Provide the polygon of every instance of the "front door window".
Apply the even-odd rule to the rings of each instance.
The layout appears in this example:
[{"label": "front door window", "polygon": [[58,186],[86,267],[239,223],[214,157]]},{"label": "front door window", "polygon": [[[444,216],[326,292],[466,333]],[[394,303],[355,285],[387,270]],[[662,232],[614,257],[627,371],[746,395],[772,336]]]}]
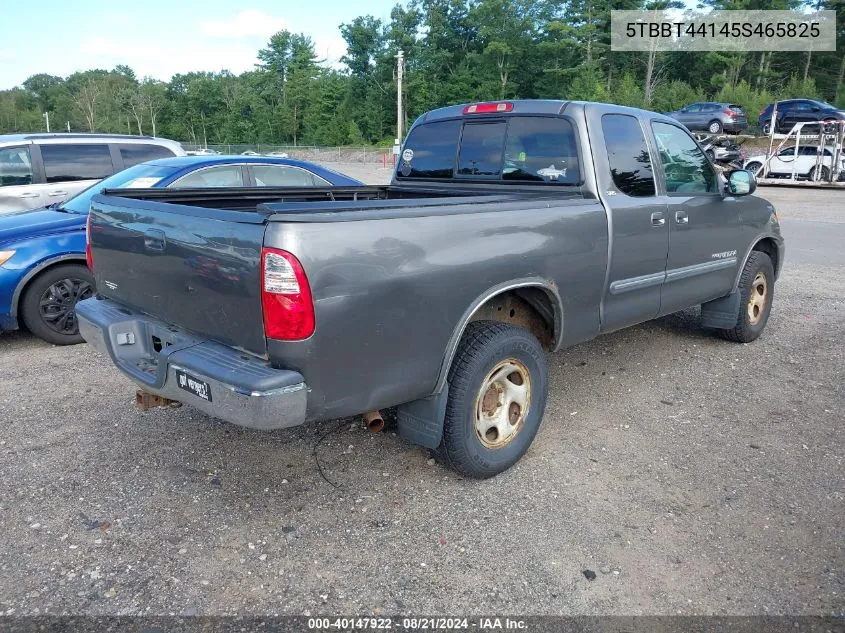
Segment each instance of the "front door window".
[{"label": "front door window", "polygon": [[709,160],[688,133],[673,125],[655,121],[652,126],[664,173],[667,193],[682,193],[686,194],[707,193],[719,193],[719,183],[717,175]]}]

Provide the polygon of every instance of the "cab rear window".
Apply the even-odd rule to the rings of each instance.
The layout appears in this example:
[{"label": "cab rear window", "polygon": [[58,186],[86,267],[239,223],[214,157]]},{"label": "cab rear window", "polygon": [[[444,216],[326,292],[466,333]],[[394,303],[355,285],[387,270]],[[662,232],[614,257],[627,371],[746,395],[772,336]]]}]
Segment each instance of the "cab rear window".
[{"label": "cab rear window", "polygon": [[401,179],[444,179],[530,182],[569,185],[579,184],[581,179],[575,135],[572,125],[568,120],[555,117],[525,116],[488,120],[452,120],[427,123],[415,127],[409,134],[397,167],[397,177]]},{"label": "cab rear window", "polygon": [[435,122],[418,126],[411,131],[400,159],[399,171],[402,176],[410,178],[452,178],[461,128],[461,121],[449,121]]}]

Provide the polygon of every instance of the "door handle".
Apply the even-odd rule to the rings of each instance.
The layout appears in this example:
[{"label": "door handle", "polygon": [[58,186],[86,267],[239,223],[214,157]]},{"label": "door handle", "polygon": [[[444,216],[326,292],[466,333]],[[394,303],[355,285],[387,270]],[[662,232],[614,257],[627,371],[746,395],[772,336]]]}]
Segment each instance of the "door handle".
[{"label": "door handle", "polygon": [[676,223],[681,224],[688,224],[689,219],[687,214],[682,211],[677,211],[675,214]]},{"label": "door handle", "polygon": [[24,192],[19,195],[20,198],[33,198],[40,197],[40,194],[36,192]]},{"label": "door handle", "polygon": [[63,196],[67,195],[67,191],[57,190],[56,191],[52,191],[47,193],[48,196]]},{"label": "door handle", "polygon": [[656,212],[651,214],[651,222],[653,226],[664,226],[666,221],[663,212]]}]

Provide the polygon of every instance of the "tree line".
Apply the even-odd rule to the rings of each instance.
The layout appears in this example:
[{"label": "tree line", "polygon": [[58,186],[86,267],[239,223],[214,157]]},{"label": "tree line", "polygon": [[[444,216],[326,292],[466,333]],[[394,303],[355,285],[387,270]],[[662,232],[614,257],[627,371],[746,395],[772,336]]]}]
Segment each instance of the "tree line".
[{"label": "tree line", "polygon": [[[405,54],[404,109],[405,124],[427,110],[447,104],[511,98],[587,99],[668,111],[697,100],[711,99],[742,104],[753,124],[761,108],[778,98],[817,97],[845,106],[845,56],[841,52],[653,53],[611,52],[610,47],[610,9],[652,9],[684,6],[675,0],[412,0],[394,7],[387,21],[366,14],[339,26],[347,47],[340,69],[321,64],[309,35],[280,31],[258,52],[256,68],[238,75],[227,71],[178,73],[168,82],[138,76],[127,65],[77,72],[65,78],[43,73],[27,78],[20,87],[0,91],[0,133],[44,131],[48,114],[53,131],[63,130],[160,135],[199,145],[218,144],[359,145],[392,143],[396,127],[396,54],[401,49]],[[701,5],[719,9],[844,9],[845,0],[701,0]],[[837,49],[845,45],[845,10],[837,11]]]}]

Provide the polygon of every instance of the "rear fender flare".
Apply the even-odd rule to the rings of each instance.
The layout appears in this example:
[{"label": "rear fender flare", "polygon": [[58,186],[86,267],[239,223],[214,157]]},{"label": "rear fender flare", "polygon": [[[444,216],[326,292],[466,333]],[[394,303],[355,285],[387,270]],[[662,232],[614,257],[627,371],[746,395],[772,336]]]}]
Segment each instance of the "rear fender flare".
[{"label": "rear fender flare", "polygon": [[563,338],[563,305],[555,284],[547,279],[532,277],[512,281],[499,284],[490,288],[474,300],[461,317],[449,340],[444,354],[435,389],[433,393],[437,394],[441,392],[446,384],[448,373],[455,355],[459,341],[473,314],[490,299],[501,293],[521,288],[538,288],[547,292],[550,296],[554,312],[554,340],[553,349],[558,349],[561,345]]}]

